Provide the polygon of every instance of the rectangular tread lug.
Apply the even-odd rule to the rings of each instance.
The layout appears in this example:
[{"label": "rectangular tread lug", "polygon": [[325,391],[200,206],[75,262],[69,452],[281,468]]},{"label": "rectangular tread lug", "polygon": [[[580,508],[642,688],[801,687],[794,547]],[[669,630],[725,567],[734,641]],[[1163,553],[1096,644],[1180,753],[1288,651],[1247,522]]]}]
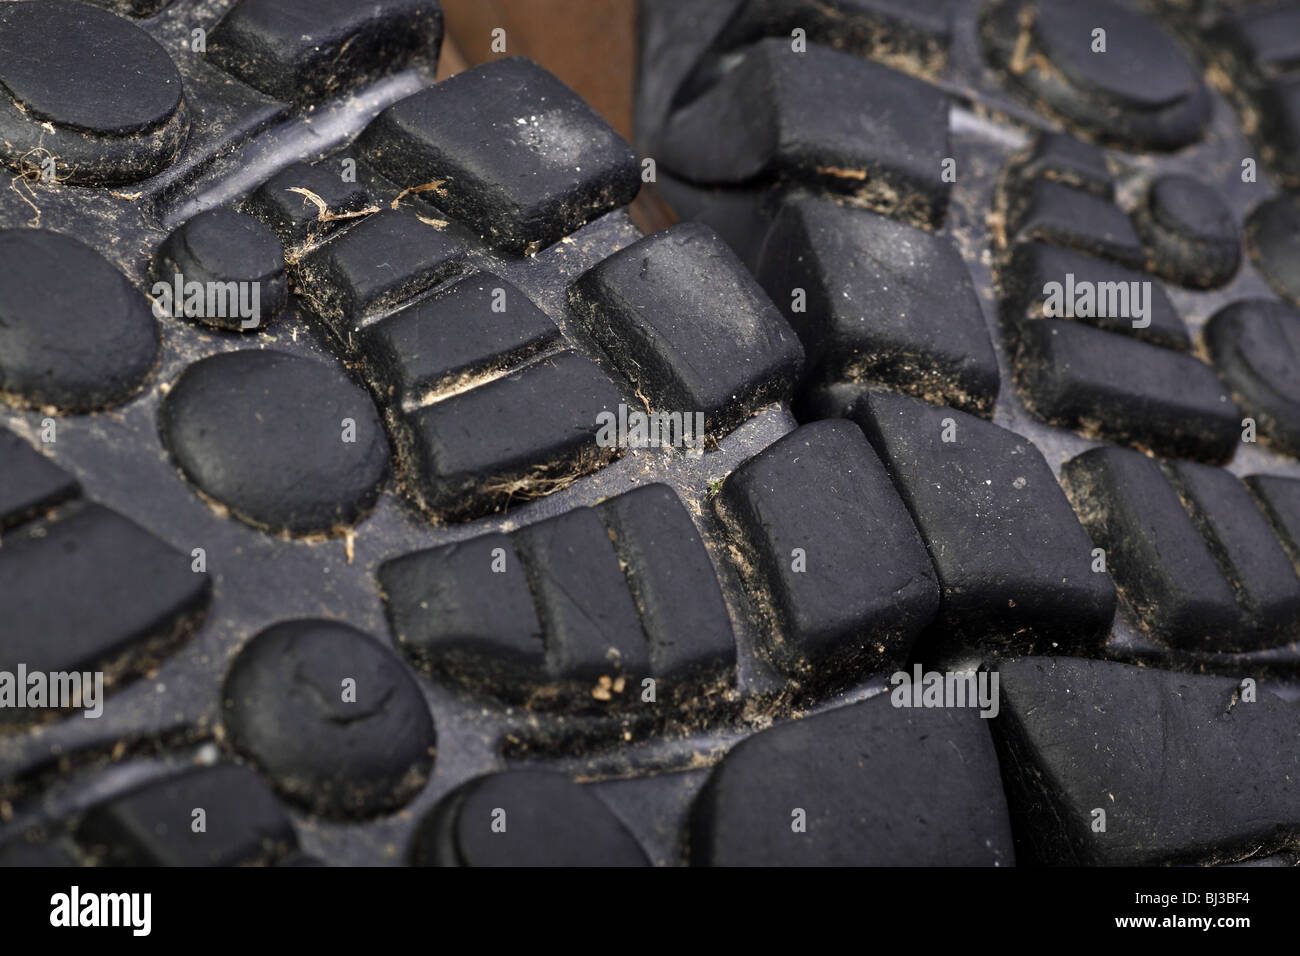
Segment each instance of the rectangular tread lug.
[{"label": "rectangular tread lug", "polygon": [[[509,374],[405,414],[401,427],[408,435],[407,455],[419,495],[427,509],[450,518],[469,517],[499,508],[513,499],[525,500],[616,458],[621,449],[600,447],[596,441],[601,411],[613,412],[626,401],[602,370],[582,356],[567,351],[537,361]],[[527,430],[517,427],[523,421],[530,422]]]},{"label": "rectangular tread lug", "polygon": [[856,425],[836,419],[804,425],[738,467],[724,482],[716,503],[744,554],[752,555],[751,587],[760,607],[770,604],[777,620],[769,622],[768,651],[782,667],[818,682],[841,679],[906,659],[913,639],[932,621],[939,607],[939,591],[934,569],[904,504],[899,499],[885,470]]},{"label": "rectangular tread lug", "polygon": [[[1023,862],[1030,864],[1144,866],[1232,861],[1291,842],[1300,831],[1300,766],[1296,706],[1260,689],[1254,702],[1241,699],[1238,679],[1179,674],[1106,661],[1044,657],[1001,663],[1002,712],[992,722]],[[1094,828],[1099,808],[1105,815],[1105,831]]]},{"label": "rectangular tread lug", "polygon": [[997,646],[1052,646],[1082,648],[1098,645],[1108,635],[1117,597],[1108,576],[1092,572],[1090,543],[1046,462],[1034,444],[1015,433],[950,408],[932,406],[912,398],[871,391],[854,403],[849,414],[863,429],[888,470],[931,554],[941,585],[941,607],[935,630],[941,634],[960,634]]},{"label": "rectangular tread lug", "polygon": [[299,265],[298,283],[316,311],[331,324],[342,339],[362,326],[365,319],[435,286],[462,270],[465,250],[457,240],[420,220],[410,209],[384,209],[365,218],[308,255]]},{"label": "rectangular tread lug", "polygon": [[1241,438],[1240,412],[1212,368],[1199,359],[1069,320],[1040,319],[1022,325],[1016,359],[1018,381],[1028,408],[1052,424],[1084,428],[1110,440],[1132,444],[1166,455],[1221,463],[1231,458]]},{"label": "rectangular tread lug", "polygon": [[1129,449],[1106,447],[1090,450],[1064,463],[1061,481],[1095,544],[1104,549],[1107,571],[1114,577],[1125,598],[1149,634],[1176,646],[1199,650],[1224,649],[1224,636],[1238,630],[1240,616],[1234,593],[1177,494],[1154,460]]},{"label": "rectangular tread lug", "polygon": [[602,502],[596,507],[608,530],[638,607],[647,639],[652,672],[679,689],[683,681],[694,684],[735,670],[736,648],[730,618],[708,552],[687,511],[669,486],[651,483]]},{"label": "rectangular tread lug", "polygon": [[420,402],[426,396],[452,390],[478,376],[518,364],[561,342],[559,328],[521,290],[493,274],[475,273],[366,327],[360,335],[361,350],[366,358],[372,382],[399,404]]},{"label": "rectangular tread lug", "polygon": [[1242,626],[1233,634],[1225,636],[1225,644],[1232,649],[1250,650],[1282,644],[1300,637],[1300,579],[1282,547],[1272,533],[1267,519],[1256,505],[1245,485],[1235,475],[1221,468],[1184,461],[1170,462],[1164,467],[1191,518],[1206,541],[1221,570],[1235,592],[1243,614]]},{"label": "rectangular tread lug", "polygon": [[80,486],[75,478],[13,432],[0,428],[0,532],[35,517],[43,511],[80,494]]},{"label": "rectangular tread lug", "polygon": [[729,248],[707,227],[689,222],[649,236],[597,264],[570,286],[569,299],[584,328],[656,410],[703,412],[710,435],[725,432],[762,405],[787,397],[803,363],[803,351],[793,331]]},{"label": "rectangular tread lug", "polygon": [[649,659],[636,608],[608,534],[594,509],[582,507],[528,526],[514,533],[514,542],[523,558],[544,627],[547,674],[562,680],[596,682],[600,676],[623,675],[635,685],[649,672]]},{"label": "rectangular tread lug", "polygon": [[[1145,341],[1153,345],[1184,352],[1191,351],[1191,340],[1186,327],[1160,281],[1147,274],[1129,269],[1075,250],[1039,242],[1017,244],[1009,261],[999,271],[999,282],[1008,333],[1014,337],[1023,323],[1041,318],[1065,318]],[[1143,320],[1135,315],[1097,314],[1110,311],[1111,289],[1115,289],[1115,302],[1130,301],[1134,282],[1149,283],[1150,295],[1147,303],[1149,324],[1138,328],[1133,322]],[[1107,305],[1094,304],[1091,315],[1076,314],[1079,295],[1069,296],[1071,274],[1075,283],[1090,282],[1095,299],[1105,296]],[[1059,284],[1064,311],[1062,315],[1046,315],[1046,303],[1051,294],[1044,291],[1053,283]],[[1128,290],[1121,299],[1120,289]]]}]

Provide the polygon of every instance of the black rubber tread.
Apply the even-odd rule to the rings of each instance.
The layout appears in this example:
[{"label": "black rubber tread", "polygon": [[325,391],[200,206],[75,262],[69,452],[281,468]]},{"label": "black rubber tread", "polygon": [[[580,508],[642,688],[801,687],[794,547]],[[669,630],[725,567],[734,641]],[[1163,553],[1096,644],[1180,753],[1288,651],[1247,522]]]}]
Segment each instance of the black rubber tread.
[{"label": "black rubber tread", "polygon": [[1050,111],[1070,125],[1103,141],[1140,149],[1173,150],[1194,142],[1203,135],[1210,119],[1210,95],[1198,68],[1176,42],[1149,17],[1111,0],[1095,0],[1087,5],[1029,0],[993,0],[981,7],[980,35],[989,61],[1005,73],[1006,81],[1033,104]]},{"label": "black rubber tread", "polygon": [[399,809],[426,783],[436,753],[434,724],[413,677],[385,647],[356,629],[325,620],[299,620],[280,623],[258,634],[241,650],[223,685],[223,722],[233,748],[264,770],[278,789],[315,812],[339,816],[370,816]]},{"label": "black rubber tread", "polygon": [[1040,451],[1020,435],[968,414],[892,393],[872,391],[858,399],[849,410],[850,417],[861,426],[883,461],[922,535],[938,573],[942,597],[936,632],[943,641],[959,636],[973,641],[1007,645],[1089,647],[1106,632],[1114,613],[1115,594],[1108,577],[1091,570],[1086,538]]},{"label": "black rubber tread", "polygon": [[1210,22],[1198,35],[1202,43],[1205,58],[1222,67],[1231,77],[1234,100],[1258,119],[1255,134],[1263,152],[1287,187],[1294,188],[1300,184],[1300,160],[1295,147],[1300,143],[1300,87],[1296,82],[1295,70],[1300,32],[1300,4],[1286,0],[1275,4],[1235,6],[1227,5],[1213,13]]},{"label": "black rubber tread", "polygon": [[[0,232],[0,250],[10,270],[0,297],[0,391],[13,400],[36,406],[53,406],[68,411],[84,411],[118,404],[137,392],[154,365],[158,350],[158,332],[147,302],[117,270],[97,252],[71,237],[48,230],[6,229]],[[64,282],[64,270],[70,269],[80,280],[75,283]]]},{"label": "black rubber tread", "polygon": [[1152,271],[1170,280],[1195,287],[1216,287],[1227,283],[1235,273],[1240,260],[1240,243],[1237,226],[1229,208],[1213,187],[1190,176],[1171,174],[1151,182],[1145,201],[1135,212],[1135,222],[1148,250],[1148,264]]},{"label": "black rubber tread", "polygon": [[347,0],[318,0],[309,6],[266,0],[240,0],[213,29],[207,51],[210,61],[240,80],[273,97],[298,103],[315,102],[397,71],[414,62],[436,62],[442,37],[441,9],[429,0],[392,0],[370,8]]},{"label": "black rubber tread", "polygon": [[686,223],[648,237],[610,257],[583,275],[570,288],[570,300],[584,327],[652,407],[702,411],[714,435],[727,431],[762,406],[787,397],[803,363],[803,353],[793,334],[728,247],[706,227]]},{"label": "black rubber tread", "polygon": [[[454,188],[434,188],[446,213],[475,228],[496,247],[517,253],[548,246],[595,217],[631,200],[638,189],[634,154],[616,133],[569,89],[540,67],[523,58],[507,58],[470,70],[402,101],[380,115],[357,142],[359,150],[376,168],[404,187],[454,183]],[[539,111],[522,115],[525,105]]]},{"label": "black rubber tread", "polygon": [[[1098,3],[1119,67],[1102,69],[1062,41],[1090,17],[1046,0],[924,5],[885,0],[656,0],[643,6],[638,153],[559,81],[529,61],[505,57],[434,84],[442,26],[434,0],[28,0],[0,13],[32,20],[0,42],[0,124],[12,189],[0,189],[0,241],[24,267],[0,272],[0,670],[103,670],[102,716],[0,706],[0,863],[545,865],[1227,863],[1290,859],[1297,835],[1294,701],[1300,696],[1300,484],[1284,299],[1295,284],[1294,203],[1269,180],[1289,173],[1294,56],[1236,7],[1143,12],[1127,0]],[[1070,273],[1092,283],[1151,282],[1149,324],[1085,310],[1045,316],[1043,285]],[[189,279],[263,283],[258,319],[145,311],[177,271]],[[677,413],[679,439],[698,411],[705,422],[670,449],[604,441],[608,423]],[[643,237],[623,207],[651,180],[686,221]],[[970,687],[967,707],[928,706],[925,673]],[[1270,146],[1248,180],[1249,128]],[[103,50],[111,41],[139,66],[128,76]],[[1002,689],[977,713],[978,689],[1000,675]],[[1111,821],[1104,839],[1090,828],[1098,806]]]},{"label": "black rubber tread", "polygon": [[830,382],[885,378],[911,394],[985,416],[991,415],[999,389],[997,361],[968,272],[956,247],[947,239],[908,224],[841,206],[828,199],[796,194],[784,201],[764,239],[754,272],[800,336],[808,353],[809,379]]},{"label": "black rubber tread", "polygon": [[296,844],[294,829],[268,789],[254,773],[231,763],[192,769],[114,797],[90,808],[74,829],[74,838],[82,851],[101,865],[120,866],[222,866],[274,861],[288,853]]},{"label": "black rubber tread", "polygon": [[0,485],[0,529],[6,529],[29,520],[58,504],[79,494],[80,489],[76,480],[12,432],[4,430],[0,432],[0,445],[6,462]]},{"label": "black rubber tread", "polygon": [[[864,204],[921,224],[935,225],[944,219],[949,191],[941,176],[940,162],[949,153],[944,98],[922,82],[830,48],[815,46],[805,53],[794,53],[788,41],[765,38],[741,53],[739,63],[723,74],[716,84],[671,114],[652,147],[668,166],[695,183],[737,184],[759,179],[783,179],[806,182],[854,196]],[[834,96],[855,99],[874,107],[859,114],[853,127],[842,124],[818,106]]]},{"label": "black rubber tread", "polygon": [[[1051,293],[1046,291],[1052,282],[1061,283],[1060,277],[1073,274],[1077,279],[1096,284],[1151,281],[1144,274],[1075,250],[1040,242],[1017,243],[999,275],[1001,303],[1007,340],[1018,342],[1021,323],[1044,317]],[[1187,328],[1162,284],[1152,282],[1151,287],[1150,322],[1142,327],[1136,327],[1131,319],[1121,315],[1099,314],[1095,304],[1090,307],[1062,291],[1065,308],[1061,317],[1083,322],[1108,331],[1127,334],[1154,345],[1185,352],[1191,350],[1192,342]]]},{"label": "black rubber tread", "polygon": [[[1052,657],[1003,663],[1004,711],[992,721],[1017,826],[1015,851],[1025,861],[1054,864],[1140,865],[1217,862],[1270,853],[1293,840],[1300,824],[1300,796],[1296,787],[1295,704],[1262,691],[1254,702],[1245,701],[1239,682],[1231,679],[1174,674],[1112,662]],[[1242,787],[1242,774],[1260,775],[1253,786]]]},{"label": "black rubber tread", "polygon": [[[1290,298],[1295,270],[1293,197],[1274,194],[1233,116],[1219,101],[1222,75],[1207,83],[1201,66],[1224,62],[1204,39],[1217,20],[1249,22],[1260,50],[1246,66],[1269,74],[1268,91],[1234,89],[1266,145],[1261,161],[1290,183],[1287,90],[1295,86],[1290,2],[1259,12],[1203,3],[1194,16],[1175,5],[1154,20],[1149,5],[1017,1],[944,6],[926,32],[915,23],[933,11],[901,12],[891,4],[739,2],[717,6],[683,0],[655,11],[644,25],[640,127],[648,151],[660,161],[661,192],[680,213],[705,221],[733,246],[801,335],[810,361],[793,407],[802,421],[846,415],[861,424],[884,460],[937,565],[942,597],[938,620],[915,645],[914,660],[952,659],[974,644],[990,672],[1008,648],[1145,663],[1170,681],[1181,670],[1280,675],[1286,697],[1293,697],[1297,627],[1291,395],[1289,312],[1265,290]],[[950,97],[951,202],[928,226],[962,253],[993,338],[1001,387],[982,403],[956,389],[942,349],[907,348],[927,333],[971,361],[979,352],[962,341],[965,325],[939,330],[963,309],[948,306],[931,334],[905,303],[894,310],[912,339],[863,362],[863,344],[889,328],[889,305],[908,285],[907,272],[879,266],[882,249],[915,265],[920,242],[870,211],[871,169],[852,193],[799,165],[746,178],[734,175],[766,154],[743,136],[702,137],[698,154],[681,158],[670,140],[680,126],[712,118],[781,115],[784,91],[763,109],[760,76],[809,73],[784,88],[812,90],[835,74],[820,43],[922,79]],[[1054,485],[1062,465],[1102,440],[1227,465],[1226,469],[1185,461],[1154,462],[1133,490],[1167,489],[1170,522],[1189,538],[1143,555],[1126,551],[1156,515],[1115,490],[1075,494],[1072,508],[1093,539],[1090,543]],[[996,533],[1014,515],[1015,495],[977,488],[987,475],[999,486],[997,441],[956,409],[976,412],[1044,450],[1041,473],[1057,502],[1013,535],[997,586],[964,584],[964,577],[996,574]],[[1222,862],[1258,852],[1236,832],[1209,851],[1195,844],[1195,826],[1207,827],[1227,791],[1207,797],[1203,818],[1147,856],[1077,855],[1068,833],[1057,832],[1026,862]],[[1067,300],[1064,311],[1048,311],[1046,285],[1067,275],[1092,293],[1134,284],[1149,286],[1143,317]],[[1031,628],[1033,575],[1010,570],[1031,553],[1033,571],[1059,583],[1045,563],[1069,559],[1076,590]],[[904,101],[901,96],[863,94],[845,104],[790,111],[786,137]],[[1182,618],[1175,591],[1165,607],[1147,585],[1160,576],[1207,606]],[[1161,561],[1200,553],[1206,583],[1161,568]],[[925,294],[938,298],[955,285],[929,264]],[[1090,31],[1107,29],[1108,57],[1089,58]],[[1103,534],[1107,513],[1128,506],[1131,525]],[[904,415],[915,399],[895,398],[891,390],[950,407]],[[744,826],[751,813],[738,804],[717,825]],[[1076,493],[1084,455],[1061,476]],[[786,838],[772,822],[749,840]],[[1018,472],[1023,493],[1045,482]],[[1148,783],[1143,797],[1162,807],[1160,790]],[[1112,146],[1147,152],[1137,163]],[[910,211],[885,208],[886,215],[912,222]],[[1018,591],[1008,602],[993,599],[1001,587]],[[1113,573],[1126,600],[1116,609]],[[783,858],[799,858],[797,836]],[[862,282],[864,258],[875,272]],[[1187,162],[1165,152],[1185,148]]]},{"label": "black rubber tread", "polygon": [[40,3],[13,3],[0,10],[0,57],[6,97],[0,111],[0,160],[26,174],[42,174],[47,159],[52,160],[53,178],[61,182],[102,185],[132,182],[159,172],[176,157],[188,138],[190,120],[177,67],[157,40],[113,14],[70,0],[46,0]]},{"label": "black rubber tread", "polygon": [[1245,223],[1245,242],[1254,261],[1274,292],[1294,305],[1300,306],[1300,235],[1300,199],[1291,193],[1275,197],[1256,206]]},{"label": "black rubber tread", "polygon": [[412,847],[412,861],[417,865],[462,866],[644,866],[649,863],[636,840],[603,802],[588,789],[557,774],[518,771],[483,776],[468,782],[446,796],[421,824]]},{"label": "black rubber tread", "polygon": [[714,506],[731,532],[740,564],[756,602],[767,611],[767,650],[780,665],[812,683],[845,678],[906,659],[912,640],[931,622],[939,608],[939,589],[933,566],[901,500],[892,492],[888,474],[858,429],[846,421],[825,421],[802,426],[739,467],[725,480]]},{"label": "black rubber tread", "polygon": [[1014,858],[1001,781],[987,723],[972,711],[936,710],[898,711],[884,695],[760,733],[736,746],[713,772],[691,810],[691,862],[709,865],[946,865],[983,866],[1011,865]]},{"label": "black rubber tread", "polygon": [[[255,284],[259,291],[257,303],[249,302],[249,315],[231,314],[230,308],[214,310],[219,314],[211,315],[207,307],[205,287],[204,307],[196,319],[226,330],[247,329],[271,324],[287,305],[288,293],[283,249],[271,229],[258,220],[230,209],[218,208],[203,213],[189,220],[163,243],[151,263],[151,277],[163,285],[175,286],[175,275],[185,276],[184,283],[234,283]],[[188,295],[172,294],[172,315],[187,315]]]},{"label": "black rubber tread", "polygon": [[1256,420],[1261,439],[1272,443],[1291,456],[1300,453],[1300,385],[1294,373],[1296,359],[1300,354],[1300,311],[1275,301],[1249,299],[1235,302],[1218,311],[1205,326],[1204,337],[1207,350],[1217,365],[1223,382],[1240,401],[1242,409]]},{"label": "black rubber tread", "polygon": [[[735,655],[730,624],[707,552],[681,503],[666,485],[649,485],[589,508],[577,508],[502,536],[497,533],[402,557],[381,567],[379,577],[396,638],[413,659],[446,677],[505,699],[544,709],[604,712],[657,701],[693,708],[710,684],[734,682]],[[678,576],[689,568],[694,574],[682,581]],[[646,701],[646,681],[655,691]]]},{"label": "black rubber tread", "polygon": [[1126,598],[1151,631],[1170,641],[1195,647],[1224,647],[1228,635],[1237,632],[1238,609],[1233,590],[1191,515],[1186,514],[1175,486],[1163,477],[1158,463],[1132,450],[1099,447],[1070,460],[1063,469],[1062,478],[1094,541],[1106,552],[1107,563]]}]

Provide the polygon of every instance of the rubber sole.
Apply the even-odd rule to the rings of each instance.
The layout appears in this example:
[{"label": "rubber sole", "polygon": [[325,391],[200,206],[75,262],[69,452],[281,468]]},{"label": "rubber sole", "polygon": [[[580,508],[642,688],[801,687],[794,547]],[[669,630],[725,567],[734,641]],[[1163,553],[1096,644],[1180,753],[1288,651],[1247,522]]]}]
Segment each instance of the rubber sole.
[{"label": "rubber sole", "polygon": [[[896,5],[668,2],[643,5],[637,153],[558,80],[525,59],[500,59],[433,84],[442,21],[432,0],[389,0],[362,17],[351,4],[208,0],[104,11],[69,0],[0,6],[0,62],[11,184],[0,192],[0,242],[14,268],[0,279],[0,618],[0,672],[102,674],[99,717],[34,705],[0,707],[0,862],[19,864],[1125,864],[1295,862],[1300,820],[1295,712],[1300,695],[1300,471],[1291,450],[1297,312],[1279,301],[1298,269],[1283,226],[1285,110],[1264,111],[1265,150],[1243,136],[1241,114],[1285,89],[1285,51],[1267,63],[1230,11],[1157,19],[1099,5],[1123,69],[1102,71],[1067,44],[1076,18],[1010,2],[898,11]],[[648,181],[689,221],[643,237],[624,208]],[[1136,281],[1146,314],[1087,314],[1065,274],[1109,295]],[[57,74],[18,54],[58,35],[81,47]],[[1053,280],[1073,314],[1042,318]],[[102,53],[109,43],[135,51],[127,72]],[[1260,783],[1244,803],[1237,781],[1248,769]],[[664,426],[667,447],[632,447]]]}]

